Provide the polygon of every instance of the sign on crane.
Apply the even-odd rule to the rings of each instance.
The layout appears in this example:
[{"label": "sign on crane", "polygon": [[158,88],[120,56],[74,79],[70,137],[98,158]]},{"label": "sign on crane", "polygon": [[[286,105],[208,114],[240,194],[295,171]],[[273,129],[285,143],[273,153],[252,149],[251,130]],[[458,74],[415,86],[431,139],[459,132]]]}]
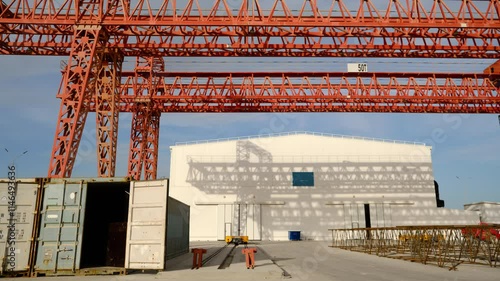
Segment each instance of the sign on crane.
[{"label": "sign on crane", "polygon": [[367,63],[350,63],[347,65],[348,71],[349,72],[368,72],[368,70]]}]

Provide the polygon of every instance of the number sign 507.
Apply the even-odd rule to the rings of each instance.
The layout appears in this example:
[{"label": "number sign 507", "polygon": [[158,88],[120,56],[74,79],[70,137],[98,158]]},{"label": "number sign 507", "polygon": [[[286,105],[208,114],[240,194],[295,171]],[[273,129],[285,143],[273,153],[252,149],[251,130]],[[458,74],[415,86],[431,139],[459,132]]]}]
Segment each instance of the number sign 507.
[{"label": "number sign 507", "polygon": [[369,71],[367,69],[367,64],[365,63],[358,63],[358,72],[365,72]]},{"label": "number sign 507", "polygon": [[348,72],[368,72],[368,68],[367,63],[350,63],[346,66],[348,66]]}]

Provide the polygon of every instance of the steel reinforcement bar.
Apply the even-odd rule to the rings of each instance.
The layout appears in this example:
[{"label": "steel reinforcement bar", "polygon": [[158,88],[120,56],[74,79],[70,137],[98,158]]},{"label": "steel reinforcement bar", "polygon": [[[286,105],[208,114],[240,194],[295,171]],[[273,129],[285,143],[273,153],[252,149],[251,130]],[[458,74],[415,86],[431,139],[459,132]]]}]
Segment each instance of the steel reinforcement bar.
[{"label": "steel reinforcement bar", "polygon": [[329,229],[332,234],[332,247],[392,258],[420,262],[424,264],[433,264],[455,270],[457,266],[463,263],[469,263],[485,265],[495,267],[499,264],[500,256],[500,225],[455,225],[451,226],[408,226],[373,228],[333,229]]}]

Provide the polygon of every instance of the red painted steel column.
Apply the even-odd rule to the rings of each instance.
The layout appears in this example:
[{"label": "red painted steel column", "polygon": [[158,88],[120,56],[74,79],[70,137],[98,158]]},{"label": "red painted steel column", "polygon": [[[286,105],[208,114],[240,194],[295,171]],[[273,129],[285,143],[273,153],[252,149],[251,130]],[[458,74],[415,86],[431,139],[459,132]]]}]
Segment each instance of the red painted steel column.
[{"label": "red painted steel column", "polygon": [[152,99],[157,93],[158,83],[162,79],[156,76],[156,73],[164,71],[164,63],[162,58],[147,57],[149,58],[137,58],[135,73],[133,82],[135,86],[133,89],[135,102],[132,108],[133,115],[132,120],[128,173],[129,177],[138,180],[142,178],[142,172],[144,167],[144,179],[156,179],[157,175],[158,148],[160,121],[161,112],[155,108]]},{"label": "red painted steel column", "polygon": [[95,85],[90,80],[94,68],[96,47],[104,45],[106,40],[101,37],[101,30],[99,26],[91,25],[80,25],[75,27],[70,57],[63,75],[63,79],[58,96],[62,99],[56,129],[49,167],[48,176],[55,178],[70,177],[72,172],[84,128],[92,93]]},{"label": "red painted steel column", "polygon": [[96,78],[96,89],[95,89],[97,142],[98,177],[114,177],[115,175],[117,146],[118,126],[120,107],[120,82],[123,57],[118,49],[99,48],[98,52],[96,65],[98,66]]},{"label": "red painted steel column", "polygon": [[147,132],[146,141],[144,149],[144,165],[144,179],[149,180],[153,180],[157,178],[158,156],[159,139],[160,123],[161,112],[157,111],[152,111],[147,128]]},{"label": "red painted steel column", "polygon": [[141,179],[143,164],[143,153],[145,142],[147,126],[149,122],[149,112],[145,111],[138,111],[133,113],[132,118],[131,134],[129,155],[128,166],[128,176],[135,180],[139,180]]}]

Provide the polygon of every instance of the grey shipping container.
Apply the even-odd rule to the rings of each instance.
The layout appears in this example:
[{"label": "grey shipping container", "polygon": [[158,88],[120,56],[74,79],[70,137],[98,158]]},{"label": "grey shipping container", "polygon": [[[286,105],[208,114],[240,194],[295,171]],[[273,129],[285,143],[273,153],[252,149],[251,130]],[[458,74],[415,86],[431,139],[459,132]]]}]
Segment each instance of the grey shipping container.
[{"label": "grey shipping container", "polygon": [[125,263],[125,267],[132,269],[141,269],[160,270],[164,269],[165,255],[165,243],[167,219],[168,180],[164,182],[149,181],[131,182],[130,195],[130,210],[128,218]]},{"label": "grey shipping container", "polygon": [[110,223],[127,222],[129,182],[127,179],[51,179],[44,187],[45,191],[41,216],[40,232],[35,270],[37,275],[60,275],[76,273],[84,273],[83,269],[99,274],[107,272],[98,272],[92,268],[104,268],[111,273],[124,273],[123,264],[107,264],[107,255],[112,254],[107,251],[108,232]]},{"label": "grey shipping container", "polygon": [[12,180],[4,179],[0,179],[0,255],[2,258],[1,275],[29,276],[34,265],[34,254],[36,251],[36,239],[39,223],[39,205],[41,204],[43,179],[18,179]]},{"label": "grey shipping container", "polygon": [[189,251],[189,206],[175,199],[168,197],[168,181],[164,180],[163,185],[155,181],[131,182],[130,209],[127,230],[126,268],[135,269],[148,269],[163,270],[167,259],[180,255]]},{"label": "grey shipping container", "polygon": [[189,252],[189,232],[190,210],[190,206],[183,203],[169,196],[168,201],[167,232],[167,240],[166,259],[170,259],[176,257],[185,253]]},{"label": "grey shipping container", "polygon": [[[36,275],[99,274],[124,274],[126,269],[136,269],[138,264],[148,269],[162,269],[165,257],[166,218],[167,212],[168,180],[148,181],[130,181],[126,178],[103,178],[99,179],[51,179],[44,187],[45,192],[41,214],[40,232],[35,270]],[[145,218],[150,221],[140,221]]]}]

